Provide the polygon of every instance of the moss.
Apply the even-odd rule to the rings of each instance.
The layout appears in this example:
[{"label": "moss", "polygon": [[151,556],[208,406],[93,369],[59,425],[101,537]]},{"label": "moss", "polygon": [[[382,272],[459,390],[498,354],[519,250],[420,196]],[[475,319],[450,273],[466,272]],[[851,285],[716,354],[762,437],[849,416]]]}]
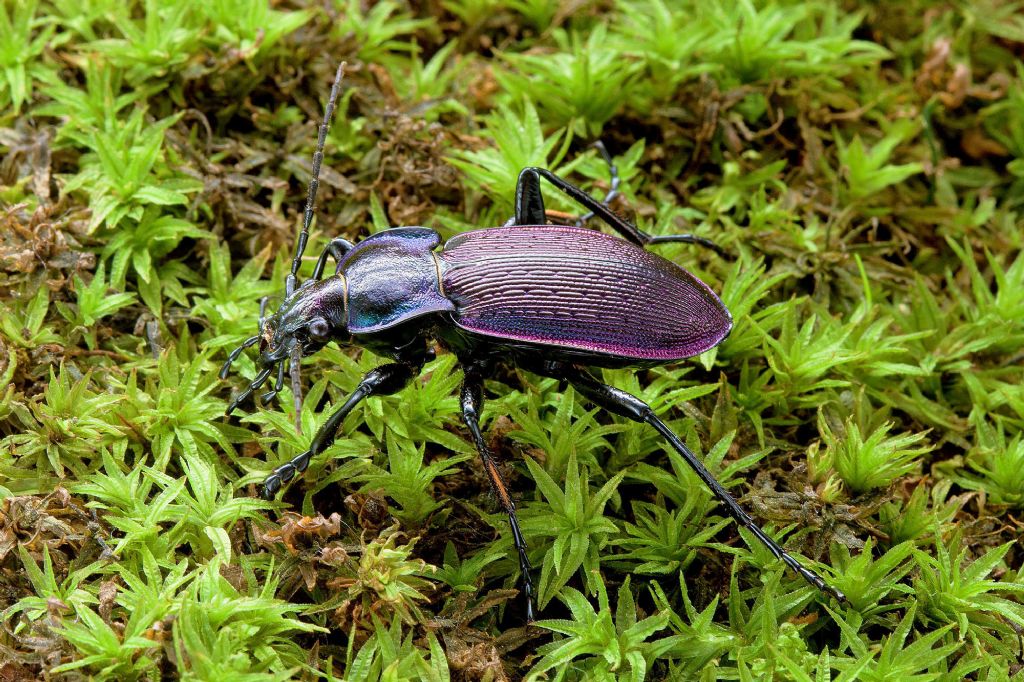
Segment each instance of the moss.
[{"label": "moss", "polygon": [[[10,678],[223,679],[1000,679],[1018,669],[1024,615],[1019,538],[1024,401],[1023,34],[1012,4],[778,2],[487,0],[370,3],[244,0],[110,3],[51,0],[0,8],[0,43],[0,156],[0,670]],[[350,65],[326,148],[311,254],[336,235],[355,241],[390,225],[428,225],[443,234],[506,222],[518,171],[528,164],[551,168],[599,196],[609,189],[607,166],[590,145],[599,137],[615,158],[624,184],[612,207],[654,234],[689,232],[717,243],[728,256],[683,243],[655,247],[720,291],[736,322],[729,340],[693,361],[639,371],[604,371],[605,381],[648,400],[774,537],[816,566],[851,598],[841,606],[802,582],[734,523],[652,429],[602,414],[554,381],[504,367],[488,385],[484,435],[503,464],[522,518],[543,606],[538,625],[526,628],[510,532],[459,417],[455,358],[442,353],[404,393],[367,400],[341,426],[338,439],[276,503],[256,499],[256,486],[274,465],[302,452],[329,412],[380,359],[363,350],[330,346],[303,363],[304,402],[298,415],[287,385],[276,402],[229,420],[220,415],[256,368],[241,355],[228,382],[216,377],[227,353],[256,330],[260,297],[280,297],[301,214],[322,107],[338,60]],[[580,209],[552,191],[548,206],[570,218]]]}]

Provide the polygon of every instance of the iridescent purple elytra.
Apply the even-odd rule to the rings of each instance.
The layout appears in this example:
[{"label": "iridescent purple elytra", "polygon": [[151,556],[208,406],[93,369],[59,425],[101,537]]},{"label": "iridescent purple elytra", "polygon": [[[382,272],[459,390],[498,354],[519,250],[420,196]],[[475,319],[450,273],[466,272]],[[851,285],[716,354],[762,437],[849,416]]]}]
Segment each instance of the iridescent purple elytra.
[{"label": "iridescent purple elytra", "polygon": [[732,317],[717,295],[708,286],[681,267],[624,239],[580,227],[548,226],[513,226],[461,233],[446,242],[439,256],[444,295],[453,302],[452,321],[464,330],[487,336],[594,354],[592,364],[599,365],[602,354],[645,361],[664,362],[692,357],[717,345],[730,333]]}]

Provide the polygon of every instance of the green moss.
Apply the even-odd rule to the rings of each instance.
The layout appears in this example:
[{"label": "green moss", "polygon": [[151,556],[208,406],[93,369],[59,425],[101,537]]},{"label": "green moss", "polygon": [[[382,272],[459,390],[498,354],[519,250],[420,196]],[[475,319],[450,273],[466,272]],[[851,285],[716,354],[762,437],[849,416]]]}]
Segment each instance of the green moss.
[{"label": "green moss", "polygon": [[[0,127],[0,644],[6,674],[62,679],[631,680],[689,679],[880,680],[1002,679],[1019,664],[1019,632],[1024,625],[1018,515],[1024,502],[1024,191],[1024,88],[1020,21],[1006,4],[778,2],[481,0],[357,2],[42,0],[0,5]],[[688,232],[715,240],[730,256],[676,243],[656,247],[721,292],[736,321],[727,342],[692,361],[640,371],[604,371],[604,380],[649,402],[768,531],[850,596],[839,606],[792,574],[729,516],[654,430],[601,413],[557,382],[509,368],[488,383],[483,425],[520,510],[542,608],[536,628],[524,628],[518,557],[459,415],[456,359],[441,353],[402,394],[366,400],[339,428],[339,438],[277,502],[257,500],[255,486],[271,468],[303,451],[330,411],[381,358],[331,345],[302,363],[305,399],[298,414],[288,385],[277,402],[230,421],[220,415],[256,366],[243,354],[226,382],[216,375],[228,352],[255,332],[260,298],[280,296],[300,218],[323,101],[341,59],[350,64],[326,148],[311,254],[335,235],[356,241],[389,225],[430,225],[445,235],[506,221],[519,169],[543,164],[601,196],[608,188],[607,167],[589,145],[599,137],[615,157],[624,185],[614,208],[655,234]],[[548,205],[572,215],[578,208],[545,187]]]}]

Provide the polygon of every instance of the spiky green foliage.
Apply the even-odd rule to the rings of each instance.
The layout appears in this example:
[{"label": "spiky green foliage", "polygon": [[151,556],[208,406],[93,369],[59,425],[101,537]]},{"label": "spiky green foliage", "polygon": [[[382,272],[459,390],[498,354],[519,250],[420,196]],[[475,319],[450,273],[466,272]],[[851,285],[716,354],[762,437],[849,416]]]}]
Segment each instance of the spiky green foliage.
[{"label": "spiky green foliage", "polygon": [[[1024,501],[1024,37],[1018,3],[839,3],[832,0],[675,0],[209,1],[9,0],[0,3],[0,615],[0,671],[11,679],[430,680],[1005,680],[1018,668],[1024,615],[1019,520]],[[648,402],[764,528],[849,597],[839,605],[800,580],[728,516],[686,464],[650,427],[608,415],[559,382],[505,366],[488,383],[482,425],[520,514],[540,604],[537,626],[524,628],[519,557],[460,416],[457,358],[442,350],[404,392],[367,399],[338,427],[338,437],[277,502],[259,500],[254,489],[269,469],[299,454],[364,375],[386,359],[334,344],[302,362],[302,406],[286,383],[277,402],[222,418],[230,396],[257,372],[253,353],[238,358],[229,382],[216,377],[227,353],[256,331],[259,299],[278,304],[301,212],[323,100],[340,59],[350,63],[325,151],[318,205],[303,275],[330,236],[359,239],[396,225],[429,225],[443,234],[501,224],[512,214],[516,177],[524,165],[546,166],[599,197],[609,190],[608,168],[589,143],[602,138],[620,170],[620,198],[611,205],[653,234],[691,233],[715,240],[728,256],[680,243],[654,247],[719,291],[735,320],[727,341],[692,361],[638,370],[599,370],[603,380]],[[545,186],[551,217],[571,224],[581,209]]]}]

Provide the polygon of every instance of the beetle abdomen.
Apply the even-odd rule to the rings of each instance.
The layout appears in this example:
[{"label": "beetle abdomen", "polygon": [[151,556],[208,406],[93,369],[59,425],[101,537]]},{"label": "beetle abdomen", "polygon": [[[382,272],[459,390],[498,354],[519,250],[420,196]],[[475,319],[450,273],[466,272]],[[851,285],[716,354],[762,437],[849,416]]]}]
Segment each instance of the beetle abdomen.
[{"label": "beetle abdomen", "polygon": [[545,226],[515,226],[467,232],[448,240],[439,256],[442,266],[442,293],[456,305],[451,319],[459,326],[471,332],[509,340],[641,360],[665,361],[690,357],[714,347],[723,340],[733,326],[731,316],[719,298],[703,282],[670,261],[622,239],[588,229],[549,225]]}]

